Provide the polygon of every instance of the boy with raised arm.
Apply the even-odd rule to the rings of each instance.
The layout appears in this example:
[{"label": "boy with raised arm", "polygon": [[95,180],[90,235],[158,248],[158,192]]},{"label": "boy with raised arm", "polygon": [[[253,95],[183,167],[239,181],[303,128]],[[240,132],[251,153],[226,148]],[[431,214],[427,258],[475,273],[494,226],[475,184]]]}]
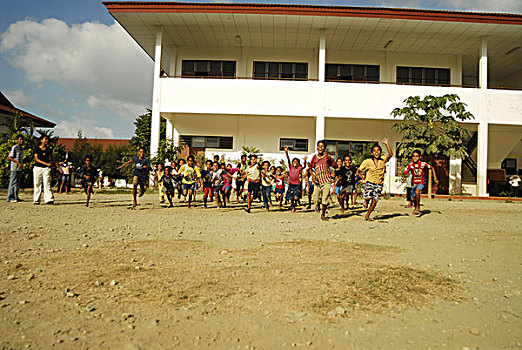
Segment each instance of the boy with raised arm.
[{"label": "boy with raised arm", "polygon": [[321,203],[321,219],[326,222],[326,209],[329,202],[330,196],[331,180],[332,182],[330,167],[336,168],[337,166],[336,162],[326,153],[327,141],[321,140],[317,142],[317,153],[312,158],[309,164],[309,167],[312,173],[312,180],[315,186],[313,194],[314,203],[316,207],[316,211],[319,211],[319,206]]},{"label": "boy with raised arm", "polygon": [[288,147],[284,147],[285,154],[288,162],[289,168],[289,174],[288,179],[289,185],[286,196],[286,199],[291,201],[292,212],[296,212],[296,205],[299,200],[301,196],[301,180],[300,176],[303,169],[298,158],[294,158],[291,162],[288,152]]},{"label": "boy with raised arm", "polygon": [[369,204],[368,212],[365,216],[365,221],[374,221],[369,217],[375,208],[381,194],[383,187],[385,168],[386,164],[393,155],[388,138],[383,138],[382,143],[386,146],[388,154],[382,158],[382,150],[381,146],[377,144],[372,147],[372,158],[364,160],[357,171],[358,175],[363,178],[362,173],[366,173],[364,184],[364,197],[367,208]]}]

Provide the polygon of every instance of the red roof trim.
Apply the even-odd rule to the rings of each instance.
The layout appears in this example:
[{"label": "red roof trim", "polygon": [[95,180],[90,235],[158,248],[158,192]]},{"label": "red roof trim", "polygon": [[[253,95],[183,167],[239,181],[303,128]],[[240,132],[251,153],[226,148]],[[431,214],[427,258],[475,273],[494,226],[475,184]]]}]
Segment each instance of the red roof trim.
[{"label": "red roof trim", "polygon": [[294,15],[343,17],[364,17],[398,19],[444,21],[522,25],[522,14],[492,13],[411,9],[404,9],[369,7],[328,6],[310,5],[286,5],[264,4],[211,4],[168,2],[102,2],[110,13],[154,13],[210,13],[255,14]]},{"label": "red roof trim", "polygon": [[44,127],[53,128],[57,125],[56,124],[52,122],[39,117],[24,111],[16,108],[12,108],[8,106],[2,105],[0,105],[0,110],[3,110],[7,112],[13,113],[18,113],[23,116],[34,120],[42,124],[42,125],[38,127]]}]

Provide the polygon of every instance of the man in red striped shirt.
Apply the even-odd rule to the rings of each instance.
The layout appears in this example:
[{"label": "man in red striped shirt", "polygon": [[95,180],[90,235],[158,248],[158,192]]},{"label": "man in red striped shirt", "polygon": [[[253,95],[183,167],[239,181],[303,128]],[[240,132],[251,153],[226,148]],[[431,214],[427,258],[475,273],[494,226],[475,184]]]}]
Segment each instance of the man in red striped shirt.
[{"label": "man in red striped shirt", "polygon": [[321,202],[321,218],[324,222],[327,220],[325,215],[328,202],[329,203],[332,178],[331,175],[330,167],[337,168],[336,162],[325,151],[327,146],[326,141],[322,140],[317,142],[317,153],[312,158],[309,164],[312,174],[312,180],[315,185],[315,189],[313,195],[313,199],[316,206],[316,211],[319,211],[319,205]]}]

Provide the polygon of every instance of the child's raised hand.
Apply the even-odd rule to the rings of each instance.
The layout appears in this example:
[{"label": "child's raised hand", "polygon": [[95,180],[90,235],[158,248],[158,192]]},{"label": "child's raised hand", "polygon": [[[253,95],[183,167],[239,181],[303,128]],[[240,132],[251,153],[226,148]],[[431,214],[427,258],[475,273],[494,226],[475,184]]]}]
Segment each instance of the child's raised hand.
[{"label": "child's raised hand", "polygon": [[389,142],[389,138],[383,138],[381,142],[384,144],[388,144]]},{"label": "child's raised hand", "polygon": [[288,150],[288,147],[286,146],[284,148],[284,150],[287,154]]}]

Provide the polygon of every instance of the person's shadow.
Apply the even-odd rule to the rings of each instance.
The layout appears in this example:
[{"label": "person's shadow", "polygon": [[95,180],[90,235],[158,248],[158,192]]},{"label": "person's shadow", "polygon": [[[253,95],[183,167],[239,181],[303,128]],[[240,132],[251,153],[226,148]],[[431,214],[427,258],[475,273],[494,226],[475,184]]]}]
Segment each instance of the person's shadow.
[{"label": "person's shadow", "polygon": [[373,218],[375,220],[385,220],[394,218],[399,217],[405,216],[409,216],[408,214],[404,213],[394,213],[392,214],[378,215]]}]

